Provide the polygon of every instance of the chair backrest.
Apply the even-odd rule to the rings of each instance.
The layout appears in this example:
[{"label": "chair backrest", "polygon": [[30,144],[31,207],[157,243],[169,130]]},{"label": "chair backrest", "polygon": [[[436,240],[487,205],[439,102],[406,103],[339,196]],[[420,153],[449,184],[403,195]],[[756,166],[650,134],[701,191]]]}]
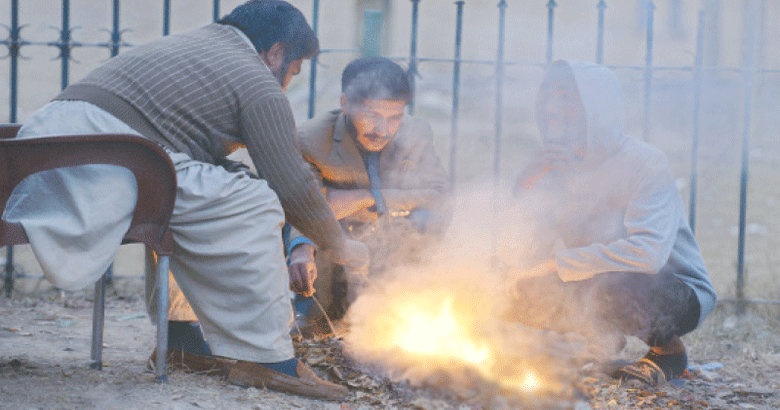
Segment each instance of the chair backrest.
[{"label": "chair backrest", "polygon": [[[19,128],[17,124],[2,124],[0,128],[0,213],[4,209],[13,190],[24,178],[35,173],[57,168],[91,164],[105,164],[123,166],[134,174],[138,188],[138,198],[130,228],[124,238],[123,243],[143,243],[160,255],[172,255],[173,241],[168,225],[172,214],[176,191],[176,173],[170,158],[160,146],[145,138],[134,135],[115,134],[74,135],[18,139],[14,139]],[[29,242],[21,224],[1,220],[0,225],[0,246],[24,244]]]}]

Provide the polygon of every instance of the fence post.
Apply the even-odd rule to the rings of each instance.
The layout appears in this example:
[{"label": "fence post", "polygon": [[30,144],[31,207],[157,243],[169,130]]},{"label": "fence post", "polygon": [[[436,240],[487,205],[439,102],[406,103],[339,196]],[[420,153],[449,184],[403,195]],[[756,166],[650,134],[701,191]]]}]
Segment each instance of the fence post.
[{"label": "fence post", "polygon": [[745,287],[744,256],[747,191],[748,176],[749,148],[750,129],[754,68],[754,53],[756,17],[756,11],[752,6],[749,12],[749,20],[745,59],[744,78],[745,89],[743,135],[740,192],[739,230],[738,243],[737,284],[736,294],[738,303],[737,313],[741,315],[745,313],[746,307],[744,285]]},{"label": "fence post", "polygon": [[[119,28],[119,0],[113,0],[112,21],[111,41],[109,45],[110,53],[111,57],[118,55],[119,47],[121,36],[121,32]],[[108,267],[103,276],[95,285],[95,300],[96,305],[95,309],[98,309],[97,305],[98,297],[104,298],[104,285],[107,286],[113,287],[113,261]],[[98,369],[102,368],[101,357],[97,357]],[[93,346],[93,358],[96,353]]]},{"label": "fence post", "polygon": [[[313,118],[315,114],[316,92],[316,86],[317,64],[318,57],[316,56],[311,59],[310,64],[309,92],[308,111],[308,117],[309,119]],[[316,37],[318,33],[318,24],[319,0],[313,0],[312,29]]]},{"label": "fence post", "polygon": [[494,167],[494,183],[498,183],[500,174],[500,161],[501,147],[502,125],[503,103],[504,58],[505,17],[507,5],[505,0],[501,0],[498,5],[499,11],[498,44],[495,73],[496,71],[496,89],[495,100],[496,104],[495,121]]},{"label": "fence post", "polygon": [[70,36],[69,15],[70,9],[69,4],[69,0],[62,0],[62,26],[60,32],[60,37],[59,42],[54,44],[60,49],[59,57],[61,60],[61,89],[63,90],[67,87],[69,74],[68,74],[70,55]]},{"label": "fence post", "polygon": [[557,4],[554,0],[549,0],[547,4],[548,12],[548,19],[547,42],[547,46],[546,63],[548,64],[552,61],[553,55],[553,38],[554,16],[554,10]]},{"label": "fence post", "polygon": [[693,120],[693,132],[692,137],[691,160],[690,192],[689,209],[689,224],[693,233],[695,233],[696,207],[697,185],[699,132],[702,79],[703,47],[704,11],[700,11],[698,16],[697,45],[693,71],[694,79],[694,97]]},{"label": "fence post", "polygon": [[119,48],[121,39],[121,32],[119,28],[119,0],[114,0],[113,4],[112,27],[111,37],[110,52],[111,57],[118,55]]},{"label": "fence post", "polygon": [[419,0],[411,0],[413,5],[412,10],[412,26],[409,63],[408,70],[408,75],[412,97],[408,105],[408,113],[413,116],[415,108],[415,83],[417,72],[417,48],[418,26],[418,22]]},{"label": "fence post", "polygon": [[375,57],[381,55],[381,34],[382,14],[382,10],[364,10],[364,24],[363,47],[362,53],[363,57]]},{"label": "fence post", "polygon": [[647,11],[647,29],[646,52],[646,61],[644,77],[645,88],[643,132],[643,140],[647,142],[649,138],[650,118],[650,105],[652,88],[653,66],[653,44],[654,22],[654,14],[655,6],[653,1],[648,1],[646,5]]},{"label": "fence post", "polygon": [[[12,0],[11,5],[11,19],[9,52],[10,62],[10,116],[9,121],[13,123],[17,122],[18,75],[18,61],[22,44],[20,37],[20,29],[18,19],[18,0]],[[13,246],[7,246],[6,251],[5,274],[4,286],[6,296],[10,298],[14,284]]]},{"label": "fence post", "polygon": [[220,0],[214,0],[213,5],[213,22],[215,22],[220,19],[219,13],[220,15]]},{"label": "fence post", "polygon": [[607,6],[604,0],[600,0],[597,6],[598,12],[598,23],[597,40],[596,61],[598,64],[602,64],[603,60],[604,28],[605,10]]},{"label": "fence post", "polygon": [[163,36],[169,35],[170,29],[170,9],[171,7],[170,0],[164,0],[163,5]]},{"label": "fence post", "polygon": [[9,121],[14,124],[17,120],[18,75],[18,61],[20,54],[21,43],[20,36],[20,29],[18,19],[18,0],[12,0],[11,5],[11,24],[9,36],[10,78],[10,106]]},{"label": "fence post", "polygon": [[462,35],[463,12],[464,0],[459,0],[455,3],[457,8],[454,58],[453,69],[453,91],[451,125],[450,154],[450,186],[454,188],[456,177],[457,153],[458,120],[459,112],[459,95],[460,75],[461,57]]}]

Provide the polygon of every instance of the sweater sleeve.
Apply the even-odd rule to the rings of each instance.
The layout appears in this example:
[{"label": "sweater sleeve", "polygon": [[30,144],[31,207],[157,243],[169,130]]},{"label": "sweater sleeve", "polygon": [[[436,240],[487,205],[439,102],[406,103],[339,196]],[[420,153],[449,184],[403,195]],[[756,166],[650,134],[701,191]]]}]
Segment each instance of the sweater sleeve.
[{"label": "sweater sleeve", "polygon": [[284,95],[271,95],[242,109],[241,123],[247,149],[258,172],[277,194],[285,212],[287,221],[307,237],[311,239],[322,249],[340,249],[344,244],[345,237],[332,211],[321,192],[317,181],[310,168],[303,160],[297,146],[294,118],[289,103]]},{"label": "sweater sleeve", "polygon": [[587,246],[560,250],[554,253],[559,277],[564,281],[584,280],[604,272],[635,272],[653,274],[657,273],[669,259],[677,234],[678,224],[681,218],[682,204],[671,174],[666,171],[661,173],[649,173],[643,176],[630,200],[624,217],[623,224],[627,234],[623,237],[608,243],[594,243]]}]

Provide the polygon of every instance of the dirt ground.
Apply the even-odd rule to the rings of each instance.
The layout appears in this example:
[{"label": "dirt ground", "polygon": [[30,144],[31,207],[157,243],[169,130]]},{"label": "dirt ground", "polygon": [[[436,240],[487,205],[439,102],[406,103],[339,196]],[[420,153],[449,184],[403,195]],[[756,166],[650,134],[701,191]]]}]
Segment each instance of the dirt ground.
[{"label": "dirt ground", "polygon": [[[238,388],[214,377],[172,372],[165,384],[157,383],[145,363],[154,345],[155,329],[148,320],[140,293],[140,283],[130,281],[116,284],[107,301],[102,372],[89,369],[92,303],[88,292],[41,292],[0,299],[0,409],[279,409],[361,409],[384,408],[422,409],[468,409],[549,408],[594,409],[673,408],[690,409],[780,409],[780,333],[777,307],[751,309],[743,316],[736,316],[730,307],[722,306],[696,331],[684,337],[691,361],[686,379],[676,380],[661,387],[648,389],[634,384],[621,385],[586,363],[574,376],[575,395],[563,398],[525,397],[520,399],[500,390],[483,391],[479,394],[465,394],[433,386],[412,387],[405,383],[392,383],[381,375],[364,373],[344,363],[333,365],[334,359],[323,361],[319,354],[326,350],[333,357],[338,341],[297,342],[298,354],[323,376],[350,387],[351,398],[337,403],[310,400],[265,390]],[[646,347],[636,339],[630,341],[617,358],[632,359],[641,355]]]}]

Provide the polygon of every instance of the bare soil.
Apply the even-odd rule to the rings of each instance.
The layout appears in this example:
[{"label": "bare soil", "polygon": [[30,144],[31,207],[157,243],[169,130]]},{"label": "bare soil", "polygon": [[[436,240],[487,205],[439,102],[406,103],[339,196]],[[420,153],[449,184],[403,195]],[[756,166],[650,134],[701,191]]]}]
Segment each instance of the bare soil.
[{"label": "bare soil", "polygon": [[[517,397],[474,378],[475,388],[467,392],[448,389],[442,379],[433,385],[411,386],[405,382],[392,382],[386,376],[354,363],[342,355],[340,341],[329,339],[296,341],[297,354],[322,376],[348,386],[353,394],[347,401],[333,403],[307,399],[265,390],[237,388],[216,377],[171,372],[167,383],[157,383],[145,364],[154,344],[155,329],[148,320],[140,293],[140,282],[117,283],[107,300],[102,372],[89,368],[92,304],[88,292],[65,293],[56,291],[40,292],[0,299],[0,409],[266,409],[369,409],[373,408],[450,409],[564,408],[593,409],[677,408],[684,409],[780,409],[780,337],[777,308],[755,308],[738,317],[729,306],[721,306],[699,329],[684,337],[691,363],[687,376],[653,389],[629,383],[622,385],[600,372],[595,364],[585,364],[572,376],[573,390],[565,397]],[[628,345],[618,356],[624,359],[637,359],[647,348],[637,340],[629,339]]]}]

